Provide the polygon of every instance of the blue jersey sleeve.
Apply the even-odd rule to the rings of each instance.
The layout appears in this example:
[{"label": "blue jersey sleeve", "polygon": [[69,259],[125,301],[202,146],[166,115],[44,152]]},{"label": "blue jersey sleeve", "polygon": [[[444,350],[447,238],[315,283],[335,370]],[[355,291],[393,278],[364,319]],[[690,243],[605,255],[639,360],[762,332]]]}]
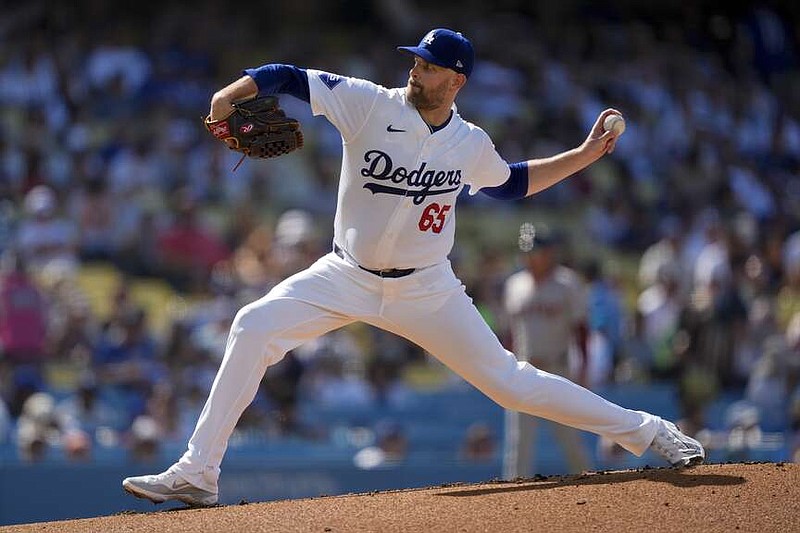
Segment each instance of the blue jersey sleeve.
[{"label": "blue jersey sleeve", "polygon": [[279,64],[267,64],[256,68],[245,69],[242,73],[253,78],[261,96],[276,94],[289,94],[306,102],[310,102],[309,84],[306,70],[291,65]]},{"label": "blue jersey sleeve", "polygon": [[480,191],[494,198],[506,200],[512,200],[524,198],[527,194],[529,186],[528,170],[528,166],[527,162],[509,164],[510,174],[506,182],[498,186],[492,187],[484,187]]}]

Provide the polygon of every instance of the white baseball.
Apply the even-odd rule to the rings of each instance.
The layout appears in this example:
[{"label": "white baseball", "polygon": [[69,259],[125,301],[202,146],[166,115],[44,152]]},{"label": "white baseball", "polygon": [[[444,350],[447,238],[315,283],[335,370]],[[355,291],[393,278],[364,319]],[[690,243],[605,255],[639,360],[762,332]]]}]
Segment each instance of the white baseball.
[{"label": "white baseball", "polygon": [[625,130],[626,126],[624,118],[620,115],[616,114],[610,114],[604,119],[603,126],[605,131],[612,131],[618,136],[622,134]]}]

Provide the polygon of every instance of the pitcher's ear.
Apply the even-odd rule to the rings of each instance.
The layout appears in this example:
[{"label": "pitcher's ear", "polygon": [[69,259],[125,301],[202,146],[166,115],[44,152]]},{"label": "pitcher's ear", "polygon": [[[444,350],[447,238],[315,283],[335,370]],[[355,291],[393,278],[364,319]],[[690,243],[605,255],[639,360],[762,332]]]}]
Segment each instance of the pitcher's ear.
[{"label": "pitcher's ear", "polygon": [[456,75],[453,80],[453,87],[456,89],[460,89],[466,84],[467,78],[464,74],[460,73],[456,73]]}]

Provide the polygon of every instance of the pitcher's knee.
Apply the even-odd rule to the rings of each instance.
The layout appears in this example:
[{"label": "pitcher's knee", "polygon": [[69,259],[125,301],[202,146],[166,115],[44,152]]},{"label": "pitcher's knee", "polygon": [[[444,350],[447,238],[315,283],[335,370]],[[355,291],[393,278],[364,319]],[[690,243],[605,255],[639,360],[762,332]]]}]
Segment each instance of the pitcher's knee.
[{"label": "pitcher's knee", "polygon": [[483,388],[489,397],[504,408],[516,411],[526,411],[530,409],[532,402],[536,401],[537,389],[535,382],[537,370],[533,366],[527,364],[516,364],[512,367],[508,368],[506,373]]},{"label": "pitcher's knee", "polygon": [[503,408],[516,411],[520,411],[522,406],[525,404],[520,393],[507,387],[502,387],[494,391],[489,395],[492,400],[499,404]]},{"label": "pitcher's knee", "polygon": [[282,307],[280,300],[262,300],[248,304],[239,309],[232,323],[232,331],[239,330],[247,332],[257,331],[268,334],[272,331],[281,328],[280,324],[285,321],[286,309]]},{"label": "pitcher's knee", "polygon": [[490,383],[486,382],[482,383],[480,387],[488,397],[505,409],[518,410],[517,408],[521,402],[521,396],[516,387],[513,387],[509,381],[499,380],[493,380]]},{"label": "pitcher's knee", "polygon": [[239,309],[235,316],[231,326],[231,331],[251,331],[257,327],[259,321],[257,316],[258,314],[257,309],[252,304],[248,304]]},{"label": "pitcher's knee", "polygon": [[[231,325],[228,351],[244,352],[254,355],[262,356],[269,355],[269,348],[278,334],[278,332],[274,326],[274,321],[269,319],[268,306],[263,304],[258,305],[250,304],[243,307],[238,311]],[[269,359],[280,359],[282,353]]]}]

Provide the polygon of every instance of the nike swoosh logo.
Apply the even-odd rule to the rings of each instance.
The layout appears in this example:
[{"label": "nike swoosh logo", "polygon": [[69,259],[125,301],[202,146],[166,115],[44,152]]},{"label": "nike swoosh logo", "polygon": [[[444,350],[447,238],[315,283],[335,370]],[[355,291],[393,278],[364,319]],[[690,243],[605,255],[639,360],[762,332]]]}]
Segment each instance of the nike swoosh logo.
[{"label": "nike swoosh logo", "polygon": [[404,132],[407,130],[393,128],[392,124],[388,125],[386,131],[389,132]]},{"label": "nike swoosh logo", "polygon": [[171,489],[176,490],[182,489],[190,485],[188,482],[181,480],[174,480]]}]

